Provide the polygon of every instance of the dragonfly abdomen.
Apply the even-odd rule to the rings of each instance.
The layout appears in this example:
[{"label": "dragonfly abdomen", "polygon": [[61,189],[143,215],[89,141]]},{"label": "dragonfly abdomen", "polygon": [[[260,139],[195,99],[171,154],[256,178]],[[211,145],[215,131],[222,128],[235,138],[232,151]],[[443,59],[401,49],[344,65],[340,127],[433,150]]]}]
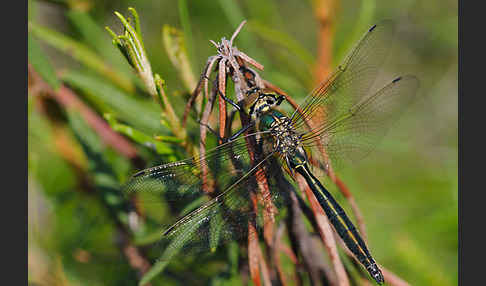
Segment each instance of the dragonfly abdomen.
[{"label": "dragonfly abdomen", "polygon": [[328,191],[324,187],[316,177],[309,171],[307,164],[302,164],[295,167],[296,171],[303,176],[325,212],[331,223],[348,248],[357,258],[363,265],[375,280],[380,284],[384,282],[384,279],[382,274],[368,250],[364,242],[353,223],[350,220],[343,209],[339,205]]}]

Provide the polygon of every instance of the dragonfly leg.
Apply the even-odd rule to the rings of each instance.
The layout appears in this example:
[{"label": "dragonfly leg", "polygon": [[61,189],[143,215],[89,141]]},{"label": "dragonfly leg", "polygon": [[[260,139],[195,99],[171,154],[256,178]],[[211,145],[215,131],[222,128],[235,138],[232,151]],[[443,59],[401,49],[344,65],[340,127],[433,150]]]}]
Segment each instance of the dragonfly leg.
[{"label": "dragonfly leg", "polygon": [[253,124],[251,123],[243,127],[234,134],[229,138],[228,137],[227,142],[232,141],[236,139],[238,137],[244,132],[248,130],[249,128],[253,126]]},{"label": "dragonfly leg", "polygon": [[225,139],[220,137],[218,133],[211,128],[208,124],[204,123],[203,124],[199,118],[198,120],[197,120],[199,124],[205,127],[215,136],[221,141],[224,141]]},{"label": "dragonfly leg", "polygon": [[218,138],[218,140],[219,140],[224,143],[230,142],[234,140],[240,136],[243,133],[253,126],[253,124],[249,124],[249,125],[243,127],[234,134],[229,138],[221,138],[218,133],[207,124],[206,123],[202,123],[198,118],[198,123],[203,126],[207,128],[212,134]]},{"label": "dragonfly leg", "polygon": [[218,92],[221,97],[227,102],[231,104],[233,106],[239,111],[241,111],[241,107],[233,101],[224,95],[222,91],[218,89]]}]

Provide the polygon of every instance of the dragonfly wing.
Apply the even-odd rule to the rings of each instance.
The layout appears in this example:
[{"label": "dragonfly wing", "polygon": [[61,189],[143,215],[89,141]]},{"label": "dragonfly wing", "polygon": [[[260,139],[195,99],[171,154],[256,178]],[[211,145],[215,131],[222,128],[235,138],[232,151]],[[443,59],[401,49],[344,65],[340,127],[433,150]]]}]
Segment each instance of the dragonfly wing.
[{"label": "dragonfly wing", "polygon": [[413,75],[402,76],[397,78],[374,94],[361,100],[346,111],[334,115],[331,120],[315,128],[310,132],[305,134],[303,138],[304,144],[308,146],[315,146],[315,139],[319,139],[331,161],[332,166],[338,165],[342,162],[356,161],[362,158],[375,148],[377,144],[391,126],[411,103],[416,95],[419,84],[419,80]]},{"label": "dragonfly wing", "polygon": [[331,76],[310,93],[304,102],[301,106],[300,110],[296,110],[292,116],[292,119],[296,128],[300,127],[304,125],[305,120],[312,120],[318,122],[326,121],[337,113],[348,109],[367,95],[370,88],[377,77],[379,70],[385,59],[390,49],[392,36],[394,35],[395,26],[393,22],[389,20],[385,20],[370,28],[368,31],[358,43],[344,61]]},{"label": "dragonfly wing", "polygon": [[[249,219],[255,216],[250,201],[250,193],[258,190],[257,182],[260,178],[258,174],[262,173],[267,175],[279,169],[279,165],[270,164],[272,154],[267,154],[263,157],[252,159],[247,148],[247,141],[254,141],[256,148],[261,148],[262,132],[238,138],[231,142],[223,144],[214,149],[207,151],[205,155],[154,167],[139,172],[132,177],[123,190],[127,196],[137,195],[137,198],[149,194],[148,199],[140,201],[142,205],[153,203],[154,196],[162,201],[171,199],[170,211],[176,213],[173,217],[183,217],[178,220],[163,218],[161,222],[153,223],[154,235],[149,235],[157,248],[164,253],[163,257],[167,259],[176,253],[184,253],[189,254],[216,249],[218,245],[228,241],[246,238]],[[209,186],[210,193],[205,193],[204,186]],[[269,190],[278,190],[272,186]],[[189,204],[195,201],[197,204]],[[206,168],[207,172],[202,171]]]},{"label": "dragonfly wing", "polygon": [[239,241],[247,237],[248,224],[252,218],[256,218],[259,213],[255,214],[251,201],[250,195],[252,192],[256,194],[258,187],[257,181],[267,177],[270,170],[267,159],[274,154],[268,154],[266,157],[255,163],[253,167],[249,171],[228,187],[221,193],[184,216],[164,231],[164,239],[177,241],[176,247],[181,247],[187,252],[210,250],[215,250],[219,244],[232,240]]},{"label": "dragonfly wing", "polygon": [[250,138],[256,139],[257,135],[251,134],[221,145],[208,151],[203,155],[197,156],[179,161],[148,168],[138,172],[131,177],[122,190],[127,196],[143,193],[150,193],[163,196],[167,200],[178,200],[185,196],[198,195],[206,193],[216,195],[220,192],[221,188],[230,185],[232,181],[236,180],[251,168],[251,164],[246,141]]}]

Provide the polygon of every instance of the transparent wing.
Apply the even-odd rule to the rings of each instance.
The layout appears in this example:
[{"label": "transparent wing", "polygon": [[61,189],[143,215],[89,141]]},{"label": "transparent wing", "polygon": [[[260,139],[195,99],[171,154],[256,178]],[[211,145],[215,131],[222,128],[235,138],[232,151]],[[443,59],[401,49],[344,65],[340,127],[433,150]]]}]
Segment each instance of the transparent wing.
[{"label": "transparent wing", "polygon": [[402,76],[397,78],[374,94],[364,98],[346,110],[337,110],[324,106],[329,112],[329,119],[326,123],[319,125],[303,135],[303,144],[307,146],[315,146],[316,139],[320,141],[331,161],[332,166],[340,165],[343,161],[356,161],[362,158],[375,148],[380,139],[382,138],[393,123],[410,104],[416,95],[419,84],[419,80],[413,75]]},{"label": "transparent wing", "polygon": [[249,155],[246,140],[256,140],[259,133],[238,138],[238,139],[221,145],[201,155],[179,161],[153,167],[140,171],[133,175],[123,188],[123,192],[129,195],[135,192],[148,192],[165,195],[165,199],[172,200],[177,200],[184,196],[199,195],[205,192],[217,195],[221,192],[221,187],[229,186],[232,182],[236,180],[251,168]]},{"label": "transparent wing", "polygon": [[365,97],[377,77],[379,70],[385,59],[389,51],[395,27],[393,22],[389,20],[385,20],[370,28],[367,32],[350,53],[345,60],[329,78],[321,83],[316,89],[314,89],[301,106],[300,112],[295,111],[292,116],[292,119],[296,128],[304,126],[304,119],[312,119],[318,122],[326,121],[337,113],[341,112],[348,109]]},{"label": "transparent wing", "polygon": [[[132,177],[123,190],[129,196],[136,194],[141,195],[145,193],[155,194],[165,200],[177,201],[185,206],[190,202],[200,202],[187,211],[176,209],[176,213],[186,213],[177,217],[158,231],[160,240],[158,246],[163,249],[165,258],[179,252],[190,253],[216,249],[218,245],[233,240],[238,241],[247,237],[248,224],[250,219],[259,217],[254,213],[250,198],[250,192],[258,193],[258,181],[268,178],[280,168],[278,164],[274,162],[272,152],[263,152],[263,132],[238,138],[234,141],[223,144],[214,149],[210,150],[203,156],[196,157],[147,169],[139,172]],[[247,148],[247,141],[252,141],[257,154],[266,154],[253,160]],[[269,185],[271,199],[277,199],[276,188]],[[141,203],[151,203],[152,198]],[[171,203],[171,209],[178,203]],[[273,184],[271,179],[267,184]]]}]

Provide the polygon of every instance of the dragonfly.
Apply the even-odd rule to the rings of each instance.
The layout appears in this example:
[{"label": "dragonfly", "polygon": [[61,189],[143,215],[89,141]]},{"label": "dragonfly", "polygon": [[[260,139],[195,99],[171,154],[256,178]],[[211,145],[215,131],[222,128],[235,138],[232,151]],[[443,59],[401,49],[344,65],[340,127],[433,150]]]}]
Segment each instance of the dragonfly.
[{"label": "dragonfly", "polygon": [[[261,230],[263,213],[256,208],[251,199],[259,187],[259,183],[264,177],[269,190],[267,197],[260,196],[259,204],[270,198],[280,210],[286,207],[286,185],[294,183],[297,175],[302,176],[323,209],[340,238],[376,282],[382,285],[384,277],[359,232],[343,209],[314,173],[309,159],[311,154],[322,166],[352,164],[368,155],[415,98],[420,82],[413,74],[396,77],[383,87],[374,92],[370,90],[388,53],[395,26],[392,21],[386,20],[371,27],[329,78],[321,83],[307,96],[302,104],[289,116],[277,109],[282,100],[276,100],[275,96],[255,89],[249,97],[248,110],[257,130],[248,129],[244,134],[225,142],[201,155],[179,161],[156,166],[138,172],[132,176],[123,189],[126,195],[149,193],[165,200],[186,201],[194,200],[199,202],[162,232],[162,240],[167,241],[166,251],[171,252],[199,250],[214,250],[227,241],[241,241],[248,236],[248,224],[255,221]],[[319,156],[318,145],[324,148],[326,156]]]}]

